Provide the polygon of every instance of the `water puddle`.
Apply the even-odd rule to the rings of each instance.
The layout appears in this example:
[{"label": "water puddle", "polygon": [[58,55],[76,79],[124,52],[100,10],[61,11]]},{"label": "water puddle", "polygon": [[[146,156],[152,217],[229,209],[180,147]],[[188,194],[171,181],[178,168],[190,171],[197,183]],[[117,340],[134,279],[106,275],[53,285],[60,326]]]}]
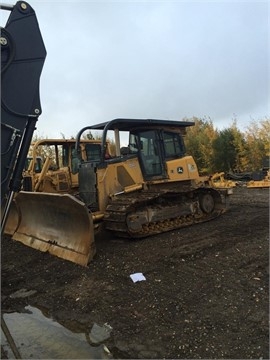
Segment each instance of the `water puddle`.
[{"label": "water puddle", "polygon": [[[96,346],[91,346],[87,340],[88,334],[80,333],[75,333],[67,329],[52,319],[45,317],[39,309],[30,306],[26,306],[26,313],[9,313],[3,314],[4,320],[14,341],[22,359],[108,359],[112,359],[111,355],[103,344]],[[1,331],[1,346],[6,353],[9,359],[16,359],[2,330]]]}]

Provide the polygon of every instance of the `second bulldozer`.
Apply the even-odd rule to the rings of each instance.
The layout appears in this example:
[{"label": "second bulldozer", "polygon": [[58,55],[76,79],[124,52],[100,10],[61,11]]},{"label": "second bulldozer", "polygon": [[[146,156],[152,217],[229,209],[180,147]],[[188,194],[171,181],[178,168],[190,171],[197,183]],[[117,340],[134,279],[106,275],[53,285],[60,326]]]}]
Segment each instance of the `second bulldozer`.
[{"label": "second bulldozer", "polygon": [[[84,266],[88,264],[95,254],[95,246],[94,242],[95,232],[102,226],[116,236],[132,238],[133,239],[145,237],[214,219],[226,210],[228,195],[232,189],[221,190],[213,188],[207,178],[200,176],[194,159],[186,154],[183,138],[187,127],[194,125],[194,122],[147,119],[125,119],[121,118],[83,128],[77,136],[75,149],[79,158],[79,186],[77,194],[56,194],[22,191],[16,196],[15,201],[18,217],[18,225],[11,238],[42,251],[46,251]],[[80,146],[82,135],[86,131],[101,131],[101,140],[100,152],[95,159],[86,159],[81,156]],[[107,140],[112,135],[116,150],[115,157],[107,155]]]},{"label": "second bulldozer", "polygon": [[[78,167],[79,161],[77,153],[75,150],[76,139],[43,139],[34,142],[31,144],[25,167],[23,174],[23,190],[27,191],[57,193],[75,193],[78,189]],[[80,144],[80,151],[79,156],[84,161],[94,160],[100,157],[101,140],[89,140],[83,139]],[[107,144],[109,154],[110,150],[109,144]]]},{"label": "second bulldozer", "polygon": [[[62,193],[77,194],[79,185],[78,180],[79,162],[78,153],[75,149],[76,139],[42,139],[31,143],[26,161],[22,179],[22,190],[31,192]],[[100,158],[101,146],[101,140],[94,140],[82,139],[80,146],[79,157],[84,161],[92,161]],[[12,202],[9,210],[10,214],[5,225],[5,233],[12,236],[18,225],[21,211],[18,212],[18,200]],[[111,150],[109,142],[107,145],[107,150],[110,155]]]}]

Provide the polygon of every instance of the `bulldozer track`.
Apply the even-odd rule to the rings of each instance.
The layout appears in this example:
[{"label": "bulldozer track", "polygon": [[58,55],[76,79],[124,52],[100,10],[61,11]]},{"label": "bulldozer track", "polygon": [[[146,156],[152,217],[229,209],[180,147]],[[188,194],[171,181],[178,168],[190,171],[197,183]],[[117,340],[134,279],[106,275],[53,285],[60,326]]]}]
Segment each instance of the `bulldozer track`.
[{"label": "bulldozer track", "polygon": [[[104,218],[106,230],[109,230],[119,237],[141,238],[177,229],[199,223],[208,221],[215,218],[225,211],[225,207],[221,206],[221,198],[217,191],[213,191],[213,189],[199,189],[187,192],[171,193],[148,192],[146,193],[126,194],[113,198],[107,207]],[[199,196],[210,193],[214,193],[214,199],[215,203],[212,211],[208,213],[202,210],[199,200]],[[143,222],[139,225],[142,214],[148,213],[154,214],[152,220]]]}]

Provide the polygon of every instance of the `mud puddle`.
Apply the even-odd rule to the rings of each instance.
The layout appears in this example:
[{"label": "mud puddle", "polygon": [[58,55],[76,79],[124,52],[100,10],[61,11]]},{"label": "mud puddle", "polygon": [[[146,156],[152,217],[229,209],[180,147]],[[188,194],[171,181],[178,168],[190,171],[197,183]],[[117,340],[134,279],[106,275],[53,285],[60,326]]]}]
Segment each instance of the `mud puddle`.
[{"label": "mud puddle", "polygon": [[[111,355],[104,344],[93,346],[88,342],[89,334],[78,333],[74,333],[52,319],[44,316],[42,312],[38,309],[30,306],[25,306],[25,313],[7,313],[3,314],[3,318],[13,339],[22,359],[108,359],[112,359]],[[15,359],[14,353],[2,329],[1,332],[1,345],[6,354],[9,359]]]}]

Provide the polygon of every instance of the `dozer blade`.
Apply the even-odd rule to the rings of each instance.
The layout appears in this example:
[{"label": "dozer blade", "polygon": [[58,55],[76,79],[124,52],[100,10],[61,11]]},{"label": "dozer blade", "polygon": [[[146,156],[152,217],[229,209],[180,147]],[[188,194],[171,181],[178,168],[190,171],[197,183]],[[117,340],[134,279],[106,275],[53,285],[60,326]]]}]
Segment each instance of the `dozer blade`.
[{"label": "dozer blade", "polygon": [[12,238],[38,250],[49,253],[81,265],[86,266],[93,257],[95,253],[94,235],[92,218],[84,204],[69,194],[38,193],[21,191],[16,197],[15,201],[19,210],[20,218],[19,224]]},{"label": "dozer blade", "polygon": [[19,210],[17,207],[15,200],[14,199],[11,203],[8,213],[8,215],[6,223],[4,229],[4,234],[12,236],[16,230],[19,224],[20,219],[20,215]]}]

